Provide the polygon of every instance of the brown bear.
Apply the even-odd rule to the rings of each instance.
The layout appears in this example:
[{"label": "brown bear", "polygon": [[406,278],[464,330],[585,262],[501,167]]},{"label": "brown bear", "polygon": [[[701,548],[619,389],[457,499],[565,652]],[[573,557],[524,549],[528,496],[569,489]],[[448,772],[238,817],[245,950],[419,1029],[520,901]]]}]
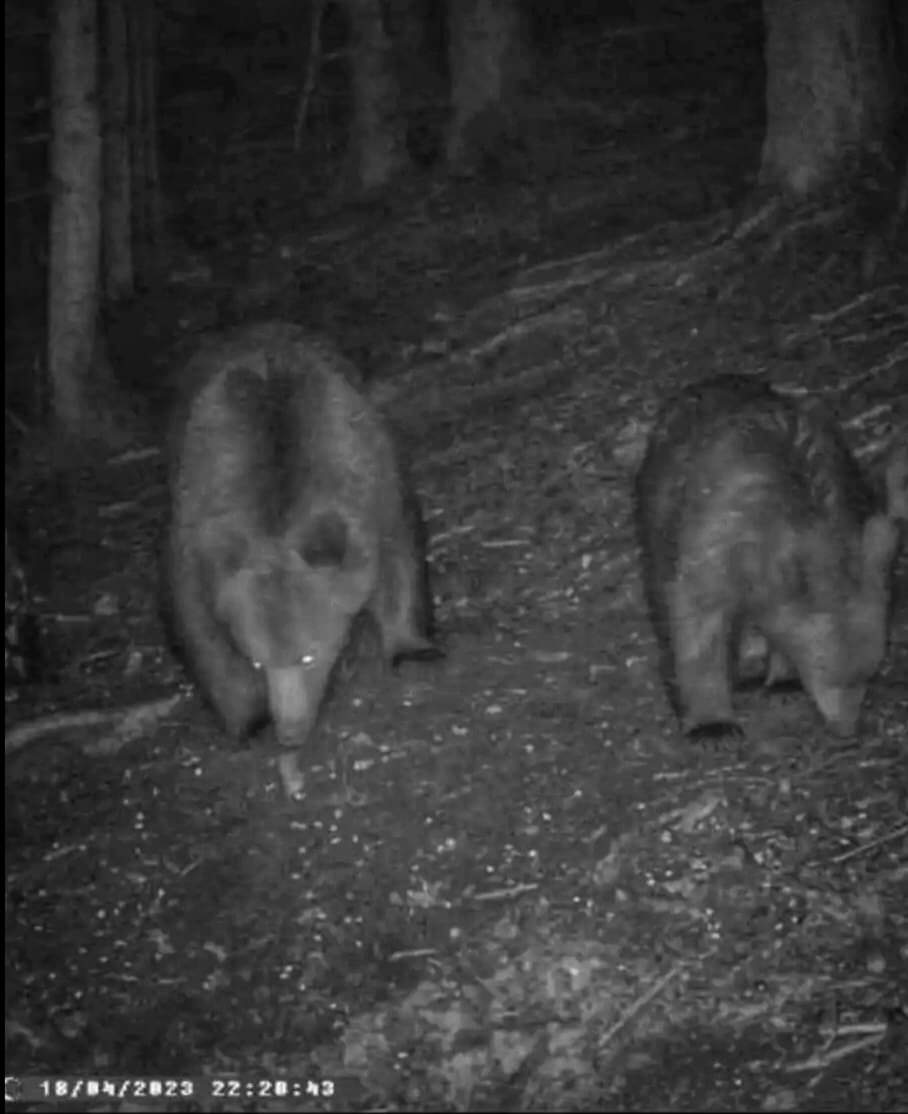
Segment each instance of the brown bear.
[{"label": "brown bear", "polygon": [[652,431],[636,485],[636,505],[646,588],[672,701],[688,735],[739,733],[731,701],[738,651],[761,646],[768,657],[767,684],[797,676],[831,730],[845,736],[855,730],[867,684],[880,667],[886,651],[891,571],[900,539],[899,520],[908,517],[908,446],[895,445],[886,470],[886,498],[878,505],[831,414],[814,404],[792,400],[753,378],[726,375],[688,386],[662,409]]},{"label": "brown bear", "polygon": [[174,421],[170,464],[171,514],[167,552],[168,609],[175,635],[202,690],[232,736],[240,740],[269,718],[281,743],[290,747],[303,743],[313,728],[330,676],[359,612],[369,612],[377,625],[385,658],[391,663],[408,656],[439,656],[432,636],[432,617],[421,514],[403,471],[389,427],[361,388],[358,374],[331,345],[295,325],[277,322],[242,327],[202,345],[186,368],[187,393]]}]

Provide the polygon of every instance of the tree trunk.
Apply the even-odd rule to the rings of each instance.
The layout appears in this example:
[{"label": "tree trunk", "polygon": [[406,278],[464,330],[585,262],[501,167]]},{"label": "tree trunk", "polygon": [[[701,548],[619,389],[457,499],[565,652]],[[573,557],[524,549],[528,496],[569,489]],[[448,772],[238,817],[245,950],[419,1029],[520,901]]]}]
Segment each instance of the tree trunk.
[{"label": "tree trunk", "polygon": [[130,297],[134,290],[132,247],[132,182],[129,141],[129,72],[126,21],[123,5],[117,0],[108,0],[104,8],[105,24],[106,64],[103,68],[104,82],[104,179],[103,202],[104,246],[104,284],[107,301],[114,302]]},{"label": "tree trunk", "polygon": [[133,180],[133,244],[140,275],[146,276],[157,269],[157,251],[163,233],[163,212],[158,155],[156,65],[156,33],[153,3],[149,0],[136,0],[127,7],[127,26],[132,78],[132,117],[130,130]]},{"label": "tree trunk", "polygon": [[861,269],[864,282],[868,284],[874,280],[880,267],[888,263],[903,269],[908,255],[908,152],[903,158],[902,167],[891,209],[883,223],[868,236],[863,251]]},{"label": "tree trunk", "polygon": [[408,155],[412,161],[428,167],[436,162],[441,152],[442,136],[436,109],[443,104],[447,95],[447,83],[440,46],[432,37],[432,6],[439,0],[384,0],[394,54],[394,64],[399,83],[401,112],[405,119]]},{"label": "tree trunk", "polygon": [[56,0],[51,39],[51,84],[52,88],[50,162],[54,193],[51,210],[50,249],[48,288],[48,364],[53,391],[54,415],[63,430],[80,438],[94,433],[94,420],[88,400],[95,346],[100,255],[101,138],[97,99],[97,25],[95,0]]},{"label": "tree trunk", "polygon": [[767,130],[762,153],[760,181],[800,198],[834,182],[849,166],[849,161],[886,139],[896,102],[896,72],[889,23],[891,16],[886,0],[763,0],[766,35],[766,82]]},{"label": "tree trunk", "polygon": [[384,0],[388,21],[388,34],[393,47],[395,62],[395,71],[399,82],[400,100],[404,113],[418,110],[435,83],[427,30],[427,0]]},{"label": "tree trunk", "polygon": [[529,75],[529,49],[525,37],[518,0],[448,0],[449,59],[452,111],[446,143],[447,160],[451,170],[459,174],[472,174],[489,161],[497,165],[519,138],[519,100],[522,86]]},{"label": "tree trunk", "polygon": [[348,173],[361,191],[369,191],[386,186],[408,163],[405,124],[399,110],[399,89],[393,66],[393,54],[390,40],[383,21],[381,0],[344,0],[352,32],[352,76],[354,111],[347,159]]}]

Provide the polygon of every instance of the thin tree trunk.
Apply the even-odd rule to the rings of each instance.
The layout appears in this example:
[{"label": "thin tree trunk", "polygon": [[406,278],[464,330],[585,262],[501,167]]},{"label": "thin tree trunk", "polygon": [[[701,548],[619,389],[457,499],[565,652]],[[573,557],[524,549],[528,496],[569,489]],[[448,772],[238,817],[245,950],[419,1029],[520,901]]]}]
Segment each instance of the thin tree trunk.
[{"label": "thin tree trunk", "polygon": [[521,86],[527,76],[529,64],[528,49],[524,39],[521,15],[517,0],[448,0],[448,15],[452,113],[446,143],[448,165],[456,173],[469,174],[480,168],[485,160],[499,164],[507,147],[512,146],[517,138]]},{"label": "thin tree trunk", "polygon": [[432,76],[427,47],[426,20],[426,0],[385,0],[385,9],[388,14],[388,33],[393,47],[395,72],[399,81],[400,103],[405,115],[419,106],[432,82]]},{"label": "thin tree trunk", "polygon": [[101,138],[97,99],[97,25],[95,0],[55,0],[51,41],[52,131],[50,150],[51,177],[54,184],[51,217],[48,292],[48,365],[52,384],[54,416],[65,431],[80,437],[95,433],[88,397],[88,382],[92,372],[98,304],[100,241]]},{"label": "thin tree trunk", "polygon": [[802,197],[834,182],[854,158],[885,139],[894,112],[896,84],[894,59],[887,30],[890,14],[886,0],[763,0],[766,36],[767,90],[767,130],[762,153],[761,182]]},{"label": "thin tree trunk", "polygon": [[448,96],[447,80],[438,43],[433,40],[431,22],[435,0],[384,0],[390,26],[389,32],[394,52],[394,65],[400,88],[400,109],[405,120],[408,157],[414,162],[427,166],[433,164],[442,152],[441,147],[443,140],[435,110]]},{"label": "thin tree trunk", "polygon": [[157,249],[161,242],[163,230],[163,213],[158,154],[157,125],[157,95],[155,74],[156,40],[154,9],[151,0],[137,0],[128,7],[128,35],[132,77],[132,108],[131,135],[133,182],[133,235],[140,276],[156,270]]},{"label": "thin tree trunk", "polygon": [[107,0],[104,11],[106,50],[104,101],[104,182],[103,205],[104,240],[104,282],[107,300],[113,302],[132,296],[134,289],[134,279],[132,249],[132,182],[129,137],[129,73],[126,23],[124,9],[120,0]]},{"label": "thin tree trunk", "polygon": [[141,67],[144,77],[147,129],[148,157],[148,175],[146,184],[152,241],[156,248],[160,245],[164,228],[163,201],[161,186],[158,132],[157,77],[157,31],[156,12],[154,0],[142,0],[139,6],[142,23],[142,42]]},{"label": "thin tree trunk", "polygon": [[360,190],[368,191],[387,186],[408,163],[405,124],[399,110],[399,91],[393,64],[392,46],[383,22],[381,0],[343,0],[353,33],[352,74],[354,110],[348,153],[348,172]]}]

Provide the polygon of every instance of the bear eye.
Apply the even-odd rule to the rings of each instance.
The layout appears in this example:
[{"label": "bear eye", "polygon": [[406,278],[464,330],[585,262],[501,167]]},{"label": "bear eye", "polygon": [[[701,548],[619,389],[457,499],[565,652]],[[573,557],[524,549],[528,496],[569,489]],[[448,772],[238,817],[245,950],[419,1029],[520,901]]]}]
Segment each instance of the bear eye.
[{"label": "bear eye", "polygon": [[315,655],[311,653],[306,653],[301,657],[300,661],[303,666],[308,667],[312,666],[315,662]]},{"label": "bear eye", "polygon": [[254,670],[257,671],[261,671],[263,667],[262,663],[258,661],[253,660],[251,663]]}]

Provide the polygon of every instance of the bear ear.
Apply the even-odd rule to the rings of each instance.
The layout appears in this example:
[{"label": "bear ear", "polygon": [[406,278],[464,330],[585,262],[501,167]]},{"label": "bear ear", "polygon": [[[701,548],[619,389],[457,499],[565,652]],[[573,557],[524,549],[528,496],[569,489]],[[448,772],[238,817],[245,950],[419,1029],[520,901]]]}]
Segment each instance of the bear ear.
[{"label": "bear ear", "polygon": [[343,517],[334,511],[326,511],[318,514],[306,524],[303,535],[297,548],[304,562],[311,568],[342,568],[349,558],[351,545],[348,526]]}]

